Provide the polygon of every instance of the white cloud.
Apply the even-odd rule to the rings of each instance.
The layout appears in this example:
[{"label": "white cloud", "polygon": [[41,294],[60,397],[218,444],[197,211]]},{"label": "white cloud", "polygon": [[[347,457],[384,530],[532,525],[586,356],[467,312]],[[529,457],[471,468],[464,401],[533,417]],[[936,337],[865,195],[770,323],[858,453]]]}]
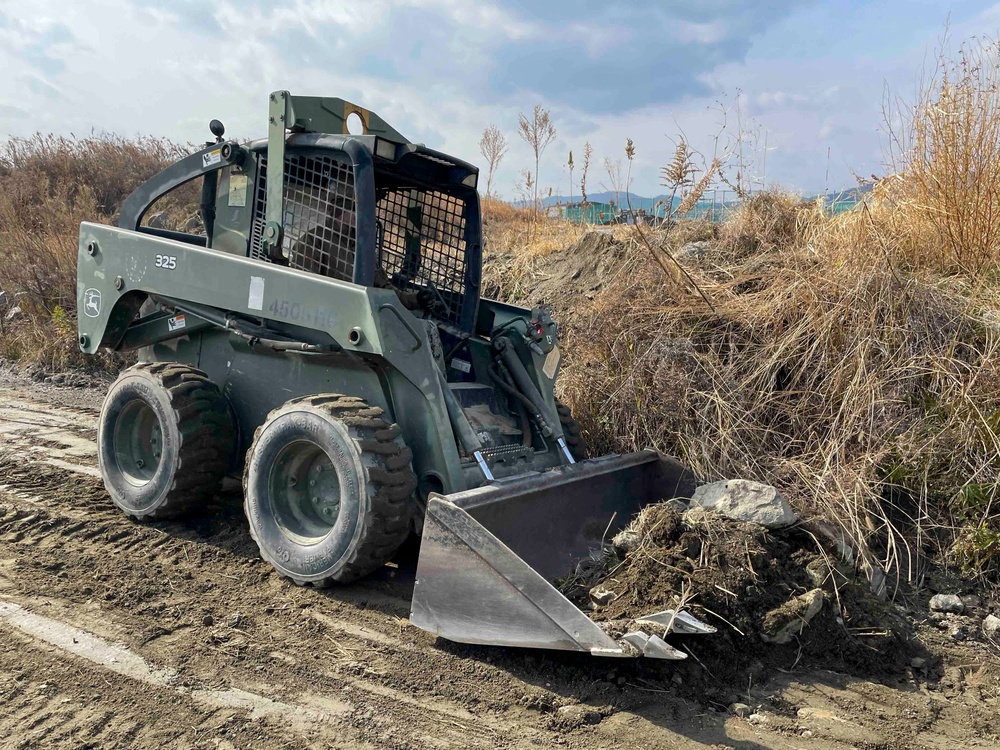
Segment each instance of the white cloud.
[{"label": "white cloud", "polygon": [[[616,15],[571,11],[554,27],[554,8],[513,10],[506,0],[478,3],[454,0],[290,0],[271,6],[252,0],[223,0],[209,5],[181,0],[33,0],[30,14],[12,1],[0,0],[0,132],[27,136],[35,131],[86,134],[95,129],[129,134],[152,133],[191,143],[207,139],[209,119],[222,118],[233,137],[260,137],[266,132],[266,94],[282,87],[301,94],[341,96],[376,111],[403,133],[478,164],[481,129],[494,122],[506,132],[512,146],[496,183],[510,196],[519,169],[530,162],[528,149],[516,136],[517,115],[537,102],[550,109],[560,136],[548,151],[542,168],[542,185],[566,193],[570,176],[563,166],[570,148],[580,165],[584,140],[596,149],[590,185],[608,181],[600,166],[605,156],[624,159],[624,138],[635,139],[634,188],[645,195],[658,192],[658,170],[673,153],[668,136],[683,130],[696,148],[711,154],[718,126],[717,100],[730,101],[740,88],[742,116],[756,118],[768,131],[767,178],[809,190],[821,188],[829,164],[831,185],[850,183],[852,169],[864,174],[880,171],[879,128],[883,81],[898,87],[911,82],[927,45],[933,45],[938,29],[894,59],[871,59],[863,49],[848,59],[826,59],[818,48],[815,57],[793,61],[738,51],[754,38],[749,32],[732,40],[736,15],[723,4],[689,14],[650,5],[638,23]],[[664,71],[661,60],[674,60],[676,70]],[[980,19],[1000,19],[996,7]],[[973,21],[952,27],[956,37]]]},{"label": "white cloud", "polygon": [[683,43],[695,42],[705,44],[711,44],[721,42],[729,36],[728,27],[725,21],[721,20],[704,23],[699,23],[680,20],[674,22],[671,27],[670,32],[674,38]]}]

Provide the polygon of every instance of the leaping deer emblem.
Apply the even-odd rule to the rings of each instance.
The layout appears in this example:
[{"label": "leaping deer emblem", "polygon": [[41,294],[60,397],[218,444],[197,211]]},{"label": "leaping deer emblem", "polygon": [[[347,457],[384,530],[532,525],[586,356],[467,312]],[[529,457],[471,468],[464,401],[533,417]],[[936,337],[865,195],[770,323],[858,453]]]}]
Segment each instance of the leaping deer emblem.
[{"label": "leaping deer emblem", "polygon": [[92,288],[85,290],[84,301],[84,312],[89,317],[97,317],[100,315],[102,299],[100,290]]}]

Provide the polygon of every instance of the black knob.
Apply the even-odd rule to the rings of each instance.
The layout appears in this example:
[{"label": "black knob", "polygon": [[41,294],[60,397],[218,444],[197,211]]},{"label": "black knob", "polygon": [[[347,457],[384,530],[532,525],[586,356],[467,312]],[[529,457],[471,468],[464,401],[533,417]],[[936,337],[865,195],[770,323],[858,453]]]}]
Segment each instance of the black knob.
[{"label": "black knob", "polygon": [[210,129],[212,134],[219,140],[221,140],[225,132],[225,126],[220,120],[214,119],[210,123]]}]

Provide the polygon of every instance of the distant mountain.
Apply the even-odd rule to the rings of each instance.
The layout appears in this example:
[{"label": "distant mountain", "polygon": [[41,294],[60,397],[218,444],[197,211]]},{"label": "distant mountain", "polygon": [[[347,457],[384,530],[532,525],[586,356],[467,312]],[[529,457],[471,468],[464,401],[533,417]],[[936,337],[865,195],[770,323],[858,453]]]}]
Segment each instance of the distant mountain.
[{"label": "distant mountain", "polygon": [[839,191],[831,191],[825,194],[818,194],[805,199],[810,201],[822,197],[827,203],[840,202],[849,202],[856,203],[862,201],[873,190],[873,183],[865,183],[851,188],[847,188]]}]

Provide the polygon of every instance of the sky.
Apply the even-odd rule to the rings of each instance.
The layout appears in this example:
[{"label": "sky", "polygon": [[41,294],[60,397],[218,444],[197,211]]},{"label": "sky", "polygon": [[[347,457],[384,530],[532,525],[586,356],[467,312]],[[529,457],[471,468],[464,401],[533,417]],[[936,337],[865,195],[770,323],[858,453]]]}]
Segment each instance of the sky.
[{"label": "sky", "polygon": [[517,135],[518,116],[538,104],[548,111],[558,134],[541,159],[540,186],[559,195],[570,192],[569,151],[576,162],[573,191],[578,196],[584,142],[594,147],[588,192],[614,188],[603,161],[625,161],[625,138],[632,138],[637,149],[631,172],[632,192],[649,196],[661,193],[659,171],[670,159],[680,135],[707,160],[717,153],[737,164],[734,136],[743,131],[743,176],[758,185],[779,185],[806,194],[854,186],[858,177],[886,174],[885,95],[912,100],[921,76],[933,62],[947,28],[951,46],[973,36],[996,37],[1000,27],[1000,2],[889,0],[879,2],[748,0],[341,0],[216,0],[0,0],[0,136],[28,136],[35,132],[84,136],[96,132],[158,135],[184,143],[205,141],[212,117],[224,121],[229,138],[248,139],[266,135],[267,93],[282,88],[301,95],[338,96],[373,110],[409,138],[485,167],[478,145],[483,128],[495,123],[511,143],[495,179],[495,193],[517,199],[521,171],[534,166],[529,148]]}]

